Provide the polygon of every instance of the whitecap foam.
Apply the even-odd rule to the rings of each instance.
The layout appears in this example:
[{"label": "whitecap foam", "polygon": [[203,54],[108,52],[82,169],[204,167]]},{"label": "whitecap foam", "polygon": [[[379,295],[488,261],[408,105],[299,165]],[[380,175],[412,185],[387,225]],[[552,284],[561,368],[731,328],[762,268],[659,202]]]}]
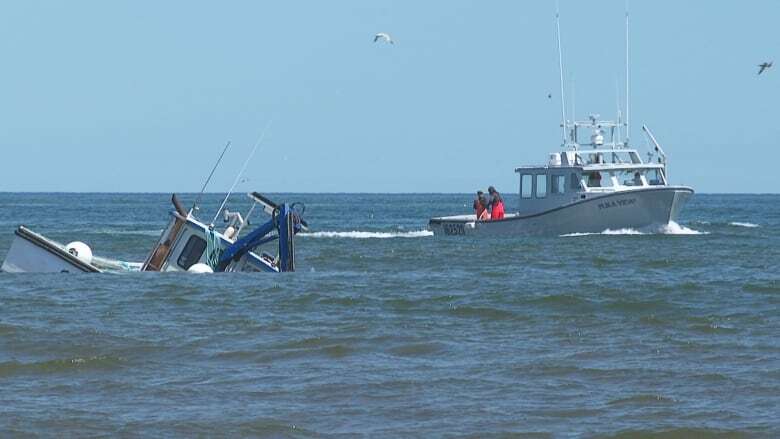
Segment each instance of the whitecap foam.
[{"label": "whitecap foam", "polygon": [[693,235],[708,234],[708,232],[702,232],[681,225],[672,221],[667,224],[651,230],[639,230],[630,228],[616,229],[607,229],[601,232],[584,232],[572,233],[560,235],[562,237],[574,237],[596,235],[639,235],[656,234],[679,235]]},{"label": "whitecap foam", "polygon": [[729,225],[731,226],[749,228],[756,228],[760,227],[760,225],[752,223],[746,222],[730,222]]},{"label": "whitecap foam", "polygon": [[644,235],[645,233],[634,229],[628,228],[622,229],[607,229],[601,232],[578,232],[560,235],[560,237],[575,237],[597,235]]},{"label": "whitecap foam", "polygon": [[659,232],[663,234],[672,235],[698,235],[709,234],[709,232],[703,232],[689,228],[685,226],[679,224],[671,220],[669,223],[665,225],[660,227]]},{"label": "whitecap foam", "polygon": [[638,230],[633,229],[629,228],[625,228],[621,229],[617,229],[615,230],[607,229],[600,233],[606,235],[644,235],[645,233]]},{"label": "whitecap foam", "polygon": [[394,232],[351,231],[325,231],[301,233],[297,236],[317,238],[338,238],[361,239],[378,239],[401,238],[416,238],[433,236],[433,232],[428,230],[418,230],[416,231]]}]

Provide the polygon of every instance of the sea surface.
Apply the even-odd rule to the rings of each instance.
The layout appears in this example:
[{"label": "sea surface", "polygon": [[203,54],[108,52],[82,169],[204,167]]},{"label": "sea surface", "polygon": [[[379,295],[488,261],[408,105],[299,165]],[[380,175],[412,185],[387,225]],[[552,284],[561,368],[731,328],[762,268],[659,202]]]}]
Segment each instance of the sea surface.
[{"label": "sea surface", "polygon": [[[424,229],[430,216],[469,212],[469,194],[270,194],[274,200],[303,202],[312,231],[297,237],[297,272],[280,274],[0,274],[0,436],[148,437],[510,437],[731,438],[780,436],[780,195],[695,195],[676,224],[654,234],[627,229],[596,234],[537,238],[492,238],[434,237]],[[19,223],[61,242],[86,241],[96,255],[130,261],[143,261],[168,220],[170,194],[0,194],[0,258],[4,258]],[[210,219],[222,198],[219,194],[206,195],[198,216]],[[231,197],[229,209],[246,211],[249,201],[242,195]],[[195,194],[183,194],[184,204],[192,203]]]}]

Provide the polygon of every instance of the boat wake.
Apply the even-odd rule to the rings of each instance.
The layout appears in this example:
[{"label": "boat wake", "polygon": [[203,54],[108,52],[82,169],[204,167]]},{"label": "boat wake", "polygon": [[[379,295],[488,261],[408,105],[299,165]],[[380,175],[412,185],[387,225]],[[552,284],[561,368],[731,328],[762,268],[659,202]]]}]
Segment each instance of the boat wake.
[{"label": "boat wake", "polygon": [[433,232],[428,230],[416,230],[418,231],[394,232],[382,232],[360,231],[326,231],[302,233],[297,235],[300,236],[310,238],[336,238],[359,239],[379,239],[402,238],[417,238],[433,236]]},{"label": "boat wake", "polygon": [[730,222],[729,225],[731,226],[749,228],[756,228],[760,227],[760,225],[752,223],[746,222]]},{"label": "boat wake", "polygon": [[705,235],[710,233],[708,232],[703,232],[689,228],[685,226],[679,224],[671,220],[669,223],[661,227],[658,231],[662,234],[673,235]]},{"label": "boat wake", "polygon": [[617,229],[616,230],[608,229],[601,232],[579,233],[574,233],[559,235],[562,237],[573,237],[597,235],[653,235],[657,234],[670,235],[705,235],[710,233],[695,230],[672,221],[667,224],[653,229],[644,230],[646,229],[639,230],[631,228]]}]

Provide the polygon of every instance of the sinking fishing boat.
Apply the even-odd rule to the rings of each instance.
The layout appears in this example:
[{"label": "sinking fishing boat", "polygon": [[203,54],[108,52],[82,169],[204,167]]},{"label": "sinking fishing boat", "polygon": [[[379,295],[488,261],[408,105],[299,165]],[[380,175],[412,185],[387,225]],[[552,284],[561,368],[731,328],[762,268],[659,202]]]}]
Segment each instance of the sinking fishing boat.
[{"label": "sinking fishing boat", "polygon": [[[438,217],[429,219],[429,228],[436,235],[559,235],[575,233],[596,233],[608,230],[631,229],[643,230],[663,227],[676,221],[683,207],[694,192],[690,187],[669,184],[667,168],[667,156],[650,130],[644,125],[643,131],[652,146],[646,163],[638,151],[629,146],[628,62],[626,62],[626,118],[618,108],[617,121],[601,120],[599,115],[593,114],[586,120],[567,120],[565,110],[562,57],[560,46],[560,27],[558,23],[558,44],[561,75],[562,149],[549,155],[547,165],[516,167],[515,172],[519,174],[519,202],[515,211],[495,220],[478,220],[475,214]],[[589,143],[587,135],[580,139],[581,130],[590,130]],[[628,33],[628,14],[626,14],[626,40]]]},{"label": "sinking fishing boat", "polygon": [[[253,203],[245,217],[239,213],[220,208],[226,226],[220,231],[211,224],[207,224],[193,216],[196,206],[187,211],[175,195],[172,196],[173,209],[170,221],[144,262],[134,263],[93,256],[92,251],[86,244],[77,241],[64,245],[35,232],[24,226],[20,226],[2,265],[0,271],[13,273],[26,272],[123,272],[132,271],[247,272],[286,272],[295,270],[295,234],[308,227],[302,216],[305,207],[299,203],[279,205],[257,192],[248,194]],[[270,218],[243,236],[241,234],[258,204]],[[262,250],[262,246],[276,241],[278,250],[274,256]]]}]

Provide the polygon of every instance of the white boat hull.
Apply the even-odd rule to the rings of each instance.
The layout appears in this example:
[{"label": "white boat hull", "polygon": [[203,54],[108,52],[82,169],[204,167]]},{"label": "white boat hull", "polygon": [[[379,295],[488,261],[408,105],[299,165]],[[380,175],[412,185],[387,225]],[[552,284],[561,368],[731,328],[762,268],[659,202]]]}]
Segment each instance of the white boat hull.
[{"label": "white boat hull", "polygon": [[666,186],[657,188],[649,188],[609,193],[578,201],[542,212],[528,215],[508,214],[504,219],[491,221],[476,221],[475,215],[466,215],[432,218],[429,222],[429,228],[436,235],[469,235],[492,236],[521,235],[560,235],[574,233],[598,233],[606,230],[633,229],[645,229],[649,227],[664,225],[676,220],[682,208],[693,193],[691,188],[679,186]]},{"label": "white boat hull", "polygon": [[98,268],[81,260],[67,252],[62,245],[33,232],[21,225],[16,231],[14,239],[2,265],[0,271],[11,273],[33,272],[38,273],[87,272],[101,272]]}]

